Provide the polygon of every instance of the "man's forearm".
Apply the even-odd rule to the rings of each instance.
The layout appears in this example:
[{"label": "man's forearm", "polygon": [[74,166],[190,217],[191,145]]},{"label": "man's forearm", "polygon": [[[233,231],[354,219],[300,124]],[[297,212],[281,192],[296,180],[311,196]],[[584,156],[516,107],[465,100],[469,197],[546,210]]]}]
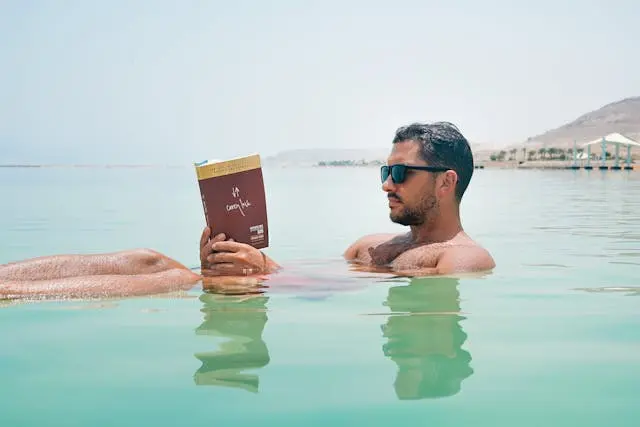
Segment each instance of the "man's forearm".
[{"label": "man's forearm", "polygon": [[189,289],[200,280],[200,276],[188,270],[177,268],[154,273],[137,275],[110,275],[84,276],[32,281],[0,281],[0,298],[7,299],[62,298],[95,298],[149,295]]},{"label": "man's forearm", "polygon": [[82,255],[59,255],[35,258],[23,261],[0,265],[0,283],[7,281],[34,281],[51,280],[85,276],[150,274],[175,268],[186,268],[178,263],[156,252],[145,249],[100,254]]}]

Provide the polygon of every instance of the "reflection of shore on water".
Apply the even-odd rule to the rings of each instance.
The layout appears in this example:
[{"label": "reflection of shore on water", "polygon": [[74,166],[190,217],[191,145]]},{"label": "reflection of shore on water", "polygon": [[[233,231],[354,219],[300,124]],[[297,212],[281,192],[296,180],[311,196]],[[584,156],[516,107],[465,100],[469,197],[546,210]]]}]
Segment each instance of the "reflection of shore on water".
[{"label": "reflection of shore on water", "polygon": [[397,397],[402,400],[433,398],[452,396],[459,392],[463,381],[474,373],[470,365],[472,356],[462,348],[467,336],[459,323],[466,318],[460,315],[458,280],[451,278],[412,279],[408,284],[390,287],[385,304],[391,312],[382,328],[383,336],[388,340],[383,346],[383,353],[396,364],[398,369],[394,385]]},{"label": "reflection of shore on water", "polygon": [[203,363],[194,375],[196,385],[205,385],[238,388],[257,393],[259,389],[259,377],[257,373],[245,373],[246,370],[259,369],[268,365],[270,358],[267,346],[262,337],[265,326],[268,319],[266,311],[267,297],[260,295],[233,296],[204,293],[199,297],[203,305],[201,310],[204,315],[203,323],[195,330],[198,335],[205,335],[225,339],[215,351],[195,353],[195,357]]}]

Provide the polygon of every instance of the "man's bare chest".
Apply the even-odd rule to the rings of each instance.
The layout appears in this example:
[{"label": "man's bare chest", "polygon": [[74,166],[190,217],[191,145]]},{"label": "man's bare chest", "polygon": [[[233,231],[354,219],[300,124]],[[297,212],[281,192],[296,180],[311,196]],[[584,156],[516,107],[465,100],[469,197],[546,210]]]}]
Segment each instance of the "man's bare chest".
[{"label": "man's bare chest", "polygon": [[439,258],[446,245],[438,244],[412,245],[400,242],[384,241],[380,241],[361,248],[358,254],[358,262],[363,264],[381,267],[390,267],[400,269],[408,269],[420,265],[424,267],[435,267]]}]

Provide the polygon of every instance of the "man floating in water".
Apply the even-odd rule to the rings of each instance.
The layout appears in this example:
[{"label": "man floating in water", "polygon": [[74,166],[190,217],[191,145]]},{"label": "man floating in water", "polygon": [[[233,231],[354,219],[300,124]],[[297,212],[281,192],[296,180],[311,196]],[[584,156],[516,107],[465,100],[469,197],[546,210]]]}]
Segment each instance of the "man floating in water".
[{"label": "man floating in water", "polygon": [[[397,129],[387,163],[381,169],[382,188],[389,200],[390,220],[409,227],[408,233],[396,235],[379,234],[362,237],[350,246],[344,254],[345,259],[358,268],[376,271],[384,271],[403,276],[448,275],[492,270],[495,264],[489,252],[470,238],[463,229],[460,217],[460,204],[474,172],[472,152],[467,140],[454,125],[446,121],[429,124],[413,124]],[[224,235],[210,236],[210,230],[205,227],[200,242],[201,274],[197,274],[178,262],[152,250],[138,250],[96,255],[68,255],[37,258],[0,266],[0,297],[114,297],[153,294],[189,289],[203,278],[214,287],[255,282],[263,279],[281,269],[278,263],[250,245],[227,240]]]}]

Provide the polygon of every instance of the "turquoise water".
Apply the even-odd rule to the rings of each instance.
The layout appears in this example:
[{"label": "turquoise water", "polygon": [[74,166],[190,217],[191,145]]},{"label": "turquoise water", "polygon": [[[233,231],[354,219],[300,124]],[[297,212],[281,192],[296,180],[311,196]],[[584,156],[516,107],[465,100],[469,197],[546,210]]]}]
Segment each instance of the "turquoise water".
[{"label": "turquoise water", "polygon": [[[348,244],[365,233],[402,230],[389,222],[376,169],[292,169],[266,169],[272,246],[267,252],[286,266],[291,279],[252,299],[206,294],[198,286],[184,295],[87,302],[74,301],[21,304],[0,308],[0,425],[124,426],[129,425],[369,425],[603,426],[638,426],[640,380],[640,172],[477,170],[463,205],[463,222],[468,232],[490,250],[498,263],[493,275],[480,279],[394,279],[350,273],[339,257]],[[136,247],[155,248],[194,268],[198,263],[197,245],[204,220],[191,168],[119,169],[60,169],[0,169],[0,242],[0,263],[46,254],[100,252]]]}]

